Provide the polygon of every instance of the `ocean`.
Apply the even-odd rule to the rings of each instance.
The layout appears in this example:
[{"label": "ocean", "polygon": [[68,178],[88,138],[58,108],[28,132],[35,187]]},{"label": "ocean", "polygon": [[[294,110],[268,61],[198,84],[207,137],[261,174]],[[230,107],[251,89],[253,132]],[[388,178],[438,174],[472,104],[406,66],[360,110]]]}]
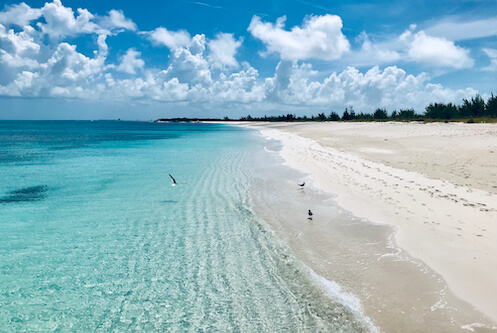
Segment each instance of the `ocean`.
[{"label": "ocean", "polygon": [[[255,214],[257,201],[280,188],[260,185],[294,174],[283,165],[278,155],[278,142],[269,142],[253,130],[220,124],[104,121],[1,121],[0,126],[0,332],[111,332],[371,332],[377,330],[363,314],[356,298],[343,292],[336,283],[323,279],[296,258],[284,241],[278,239],[268,223],[269,214]],[[281,209],[272,213],[284,220]],[[172,187],[171,174],[179,184]]]}]

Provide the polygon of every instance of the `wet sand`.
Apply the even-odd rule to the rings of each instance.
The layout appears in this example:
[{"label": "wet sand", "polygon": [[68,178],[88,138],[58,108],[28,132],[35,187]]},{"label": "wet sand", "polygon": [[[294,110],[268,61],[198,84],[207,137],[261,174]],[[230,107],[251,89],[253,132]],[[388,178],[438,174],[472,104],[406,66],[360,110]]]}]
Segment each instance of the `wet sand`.
[{"label": "wet sand", "polygon": [[[450,331],[495,331],[497,319],[497,159],[497,126],[486,124],[352,123],[250,124],[264,135],[282,143],[280,154],[288,166],[301,172],[298,180],[307,182],[305,191],[294,190],[298,204],[287,206],[281,214],[275,214],[269,205],[276,206],[285,199],[267,187],[266,192],[273,196],[262,196],[255,205],[279,236],[287,242],[296,255],[320,275],[341,285],[360,299],[366,315],[371,317],[380,330],[388,332]],[[316,217],[304,225],[298,211],[311,206]],[[331,207],[343,209],[338,215]],[[292,183],[279,186],[296,186]]]}]

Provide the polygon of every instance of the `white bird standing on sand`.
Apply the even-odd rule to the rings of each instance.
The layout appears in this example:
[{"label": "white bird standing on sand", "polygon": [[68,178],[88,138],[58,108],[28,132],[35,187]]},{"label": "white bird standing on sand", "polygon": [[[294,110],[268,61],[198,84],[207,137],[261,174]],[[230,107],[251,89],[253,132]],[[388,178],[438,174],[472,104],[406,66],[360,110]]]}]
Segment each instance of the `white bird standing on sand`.
[{"label": "white bird standing on sand", "polygon": [[176,186],[177,184],[176,180],[174,178],[170,173],[169,175],[173,182],[172,186]]},{"label": "white bird standing on sand", "polygon": [[312,218],[313,214],[311,210],[309,208],[308,213],[308,217],[309,215],[308,219],[311,220],[312,220]]}]

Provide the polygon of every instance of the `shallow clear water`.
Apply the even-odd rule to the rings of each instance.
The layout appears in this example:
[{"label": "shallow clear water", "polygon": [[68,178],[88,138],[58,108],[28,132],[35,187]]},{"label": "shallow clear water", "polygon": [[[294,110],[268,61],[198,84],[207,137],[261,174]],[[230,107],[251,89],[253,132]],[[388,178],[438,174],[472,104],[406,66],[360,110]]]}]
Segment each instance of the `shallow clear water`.
[{"label": "shallow clear water", "polygon": [[[274,158],[263,149],[267,142],[245,129],[213,124],[163,124],[140,122],[12,122],[0,122],[0,331],[147,331],[182,332],[186,331],[279,332],[362,332],[372,330],[368,320],[336,296],[336,287],[316,276],[293,256],[274,236],[265,223],[252,214],[249,204],[255,178],[261,179],[260,169],[253,165],[265,160],[270,168],[278,168]],[[180,184],[172,187],[168,173],[172,174]]]}]

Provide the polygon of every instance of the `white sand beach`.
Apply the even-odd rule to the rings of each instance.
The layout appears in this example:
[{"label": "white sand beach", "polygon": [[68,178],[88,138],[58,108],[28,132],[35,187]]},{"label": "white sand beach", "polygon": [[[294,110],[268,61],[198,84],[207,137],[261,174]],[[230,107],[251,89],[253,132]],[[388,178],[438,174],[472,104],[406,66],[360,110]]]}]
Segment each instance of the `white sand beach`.
[{"label": "white sand beach", "polygon": [[[327,122],[323,123],[251,123],[250,127],[258,128],[265,137],[282,141],[281,155],[289,166],[307,174],[306,182],[314,188],[336,196],[335,200],[342,207],[354,215],[374,223],[390,225],[395,228],[395,242],[402,249],[440,275],[452,293],[497,324],[497,124],[431,123],[355,123]],[[477,324],[462,329],[474,330]]]}]

